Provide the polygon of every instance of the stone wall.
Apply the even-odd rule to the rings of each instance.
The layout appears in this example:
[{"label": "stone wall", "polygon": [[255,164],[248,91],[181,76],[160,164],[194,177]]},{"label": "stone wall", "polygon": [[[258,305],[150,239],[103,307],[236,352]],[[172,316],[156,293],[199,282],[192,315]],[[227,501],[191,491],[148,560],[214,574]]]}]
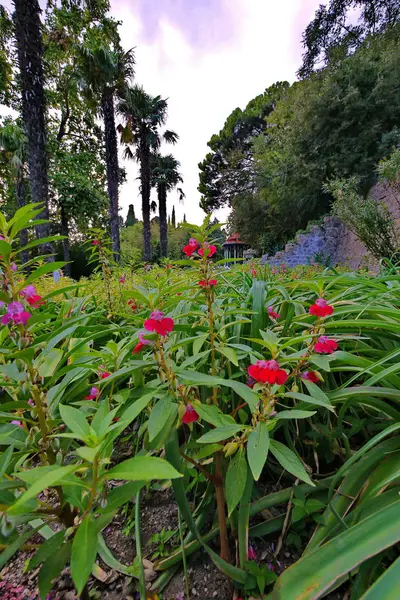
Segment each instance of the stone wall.
[{"label": "stone wall", "polygon": [[[311,226],[308,233],[301,233],[297,235],[295,241],[287,244],[284,249],[273,256],[264,255],[261,260],[262,264],[279,265],[283,263],[290,267],[321,262],[332,265],[344,265],[354,269],[365,267],[376,269],[379,263],[367,251],[365,247],[356,235],[347,229],[337,217],[327,215],[321,225]],[[378,183],[371,189],[371,195],[376,201],[385,203],[393,215],[400,230],[400,194],[382,183]]]}]

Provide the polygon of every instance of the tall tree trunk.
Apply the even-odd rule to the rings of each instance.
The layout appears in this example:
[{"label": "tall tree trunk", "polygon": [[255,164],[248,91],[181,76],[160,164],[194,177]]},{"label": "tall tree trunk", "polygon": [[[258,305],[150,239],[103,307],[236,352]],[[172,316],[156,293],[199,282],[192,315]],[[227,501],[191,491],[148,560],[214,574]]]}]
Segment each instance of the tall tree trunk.
[{"label": "tall tree trunk", "polygon": [[[15,8],[15,27],[20,75],[22,106],[22,114],[25,131],[27,135],[29,178],[32,202],[45,204],[38,218],[48,220],[49,216],[48,201],[48,188],[46,142],[44,80],[42,60],[43,52],[41,34],[40,9],[38,0],[14,0]],[[50,235],[50,226],[48,222],[36,226],[36,234],[39,239]],[[40,248],[43,253],[52,253],[53,249],[51,243],[46,243]],[[54,257],[49,257],[49,260],[54,261]]]},{"label": "tall tree trunk", "polygon": [[151,182],[150,157],[150,153],[145,141],[142,136],[140,147],[140,157],[141,167],[140,171],[141,183],[142,207],[143,223],[144,253],[144,261],[151,261],[151,239],[150,216],[150,202]]},{"label": "tall tree trunk", "polygon": [[61,228],[61,232],[65,239],[63,239],[63,260],[67,263],[64,267],[64,272],[66,276],[71,277],[71,266],[70,262],[71,258],[70,253],[69,227],[68,216],[63,204],[61,204],[60,212]]},{"label": "tall tree trunk", "polygon": [[168,238],[167,215],[167,208],[166,204],[167,196],[166,188],[165,184],[160,183],[157,187],[159,208],[159,215],[160,237],[160,249],[161,257],[168,257]]},{"label": "tall tree trunk", "polygon": [[118,150],[115,121],[113,91],[109,90],[105,90],[102,96],[101,103],[101,107],[104,123],[107,173],[107,178],[109,201],[109,221],[113,252],[115,261],[119,263],[120,249],[120,238],[118,208]]},{"label": "tall tree trunk", "polygon": [[[22,208],[26,203],[26,182],[22,174],[17,176],[16,183],[16,193],[17,207]],[[21,248],[28,244],[28,230],[25,228],[20,231],[20,244]],[[25,250],[20,254],[22,266],[29,261],[29,250]]]}]

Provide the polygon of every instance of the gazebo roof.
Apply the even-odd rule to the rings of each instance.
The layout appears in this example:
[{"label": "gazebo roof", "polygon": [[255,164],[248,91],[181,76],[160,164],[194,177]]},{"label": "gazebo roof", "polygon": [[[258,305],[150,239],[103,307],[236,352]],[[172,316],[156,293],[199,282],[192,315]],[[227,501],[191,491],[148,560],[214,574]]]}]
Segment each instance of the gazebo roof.
[{"label": "gazebo roof", "polygon": [[223,246],[228,245],[232,245],[236,244],[241,245],[246,245],[246,243],[241,240],[240,241],[240,237],[238,233],[234,233],[233,235],[229,237],[223,245]]}]

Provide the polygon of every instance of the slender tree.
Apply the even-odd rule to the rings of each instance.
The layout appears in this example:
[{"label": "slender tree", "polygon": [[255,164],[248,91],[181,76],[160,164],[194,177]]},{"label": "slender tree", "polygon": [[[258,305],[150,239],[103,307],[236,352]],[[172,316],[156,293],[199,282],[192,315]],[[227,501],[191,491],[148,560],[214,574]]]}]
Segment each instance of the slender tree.
[{"label": "slender tree", "polygon": [[134,58],[133,51],[123,52],[119,47],[104,44],[102,38],[96,38],[93,33],[82,48],[81,55],[81,72],[86,90],[91,98],[98,101],[104,125],[104,135],[106,155],[107,177],[107,183],[109,199],[109,220],[113,251],[115,260],[119,261],[120,246],[118,191],[119,171],[117,138],[115,120],[114,100],[117,92],[122,93],[129,79],[133,77],[134,71]]},{"label": "slender tree", "polygon": [[[49,216],[48,201],[48,186],[45,115],[46,111],[42,57],[43,53],[39,4],[37,0],[14,0],[15,10],[15,32],[17,45],[22,106],[22,114],[27,141],[27,154],[29,170],[29,179],[32,202],[43,203],[43,209],[38,218],[48,220]],[[36,225],[36,233],[38,238],[44,238],[49,236],[50,231],[49,222]],[[52,245],[46,242],[42,247],[43,252],[52,254]],[[48,260],[55,260],[51,256]]]},{"label": "slender tree", "polygon": [[158,153],[154,153],[151,158],[152,184],[157,190],[160,225],[160,251],[161,257],[168,257],[168,237],[167,214],[167,194],[181,182],[183,181],[182,177],[179,171],[180,165],[179,161],[171,154],[163,156]]},{"label": "slender tree", "polygon": [[135,214],[134,205],[130,203],[129,207],[126,222],[126,226],[132,226],[136,224],[137,220]]},{"label": "slender tree", "polygon": [[[159,96],[154,97],[146,93],[142,87],[136,85],[127,89],[118,106],[118,111],[125,121],[118,129],[121,135],[121,141],[126,144],[125,157],[138,161],[140,165],[140,172],[143,224],[144,250],[144,261],[151,261],[151,240],[150,217],[151,206],[150,202],[151,182],[151,169],[150,162],[151,152],[159,149],[162,141],[169,143],[176,143],[178,136],[175,132],[167,130],[161,134],[159,130],[161,126],[165,124],[167,117],[167,101]],[[135,147],[133,151],[131,145]]]},{"label": "slender tree", "polygon": [[175,206],[173,206],[172,209],[171,223],[173,228],[176,228],[176,219],[175,210]]}]

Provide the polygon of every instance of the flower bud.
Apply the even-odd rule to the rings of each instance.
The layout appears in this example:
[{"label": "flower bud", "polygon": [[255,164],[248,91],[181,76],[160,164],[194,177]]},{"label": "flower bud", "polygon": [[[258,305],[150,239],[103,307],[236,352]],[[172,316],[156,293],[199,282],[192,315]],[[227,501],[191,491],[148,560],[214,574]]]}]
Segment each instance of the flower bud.
[{"label": "flower bud", "polygon": [[228,442],[225,446],[223,450],[225,454],[226,457],[233,455],[237,450],[239,446],[240,445],[236,442]]}]

